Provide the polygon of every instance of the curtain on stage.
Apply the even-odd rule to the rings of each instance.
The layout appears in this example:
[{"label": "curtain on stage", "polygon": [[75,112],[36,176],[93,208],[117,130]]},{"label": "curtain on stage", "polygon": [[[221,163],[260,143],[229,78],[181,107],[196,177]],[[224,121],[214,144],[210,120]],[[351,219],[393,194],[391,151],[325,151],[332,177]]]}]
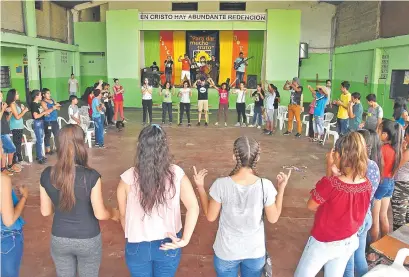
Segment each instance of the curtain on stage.
[{"label": "curtain on stage", "polygon": [[257,79],[258,83],[260,83],[262,66],[264,47],[264,31],[249,31],[248,48],[248,55],[249,57],[254,56],[254,58],[250,60],[249,59],[248,65],[246,70],[248,75],[257,75]]},{"label": "curtain on stage", "polygon": [[233,49],[233,31],[220,31],[219,35],[220,57],[220,64],[219,83],[226,82],[224,81],[228,78],[232,79],[231,71],[232,73],[231,69],[233,65],[232,55]]},{"label": "curtain on stage", "polygon": [[174,68],[173,73],[174,83],[176,84],[180,84],[181,82],[181,72],[182,66],[181,62],[177,62],[179,57],[184,55],[186,50],[186,35],[185,31],[174,31],[173,34],[173,56],[172,56],[174,63]]},{"label": "curtain on stage", "polygon": [[[164,63],[167,58],[168,54],[169,55],[173,57],[174,56],[173,43],[173,31],[160,31],[160,61],[158,61],[158,65],[161,71],[164,72],[165,70]],[[166,77],[164,73],[161,76],[161,82],[163,85],[166,80]],[[172,78],[171,82],[173,85],[174,81],[173,78],[174,74],[174,70],[172,73]]]},{"label": "curtain on stage", "polygon": [[158,63],[160,63],[160,32],[158,31],[145,31],[144,34],[144,45],[145,63],[145,67],[150,67],[155,60]]}]

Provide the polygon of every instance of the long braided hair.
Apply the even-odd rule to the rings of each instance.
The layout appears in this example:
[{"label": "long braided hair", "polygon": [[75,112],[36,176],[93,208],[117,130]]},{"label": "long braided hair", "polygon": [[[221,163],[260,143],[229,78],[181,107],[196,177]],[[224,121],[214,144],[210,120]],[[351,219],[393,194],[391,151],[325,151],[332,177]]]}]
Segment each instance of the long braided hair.
[{"label": "long braided hair", "polygon": [[233,151],[235,156],[236,161],[236,165],[230,174],[230,176],[235,175],[240,169],[244,167],[251,168],[254,174],[258,175],[256,167],[260,154],[260,144],[255,139],[242,136],[238,138],[234,143]]}]

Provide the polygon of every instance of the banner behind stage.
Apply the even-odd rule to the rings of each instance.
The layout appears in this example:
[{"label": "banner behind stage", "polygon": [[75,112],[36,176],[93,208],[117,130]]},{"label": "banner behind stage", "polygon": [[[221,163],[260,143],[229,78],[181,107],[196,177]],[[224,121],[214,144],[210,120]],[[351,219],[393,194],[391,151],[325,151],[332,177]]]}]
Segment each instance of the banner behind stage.
[{"label": "banner behind stage", "polygon": [[219,56],[219,31],[186,31],[186,51],[190,58],[195,58],[195,60],[199,61],[200,57],[204,56],[208,62],[211,58],[211,55],[215,55],[218,60]]}]

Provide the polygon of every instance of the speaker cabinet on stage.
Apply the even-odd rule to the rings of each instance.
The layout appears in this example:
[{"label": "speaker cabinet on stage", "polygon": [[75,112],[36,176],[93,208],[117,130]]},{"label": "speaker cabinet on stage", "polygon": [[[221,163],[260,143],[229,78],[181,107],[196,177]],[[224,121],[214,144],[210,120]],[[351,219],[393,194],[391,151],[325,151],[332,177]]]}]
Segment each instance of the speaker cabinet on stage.
[{"label": "speaker cabinet on stage", "polygon": [[256,89],[257,87],[257,75],[248,75],[247,78],[247,88],[250,89]]}]

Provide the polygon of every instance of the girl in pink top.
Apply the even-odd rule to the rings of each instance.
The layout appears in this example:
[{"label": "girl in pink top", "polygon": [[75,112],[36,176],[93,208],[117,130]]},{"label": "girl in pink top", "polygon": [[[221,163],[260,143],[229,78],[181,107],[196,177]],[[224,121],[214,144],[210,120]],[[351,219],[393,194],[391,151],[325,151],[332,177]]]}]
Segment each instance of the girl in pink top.
[{"label": "girl in pink top", "polygon": [[[127,241],[125,251],[126,262],[132,277],[148,276],[152,277],[163,276],[171,277],[175,275],[181,256],[180,248],[186,246],[189,242],[195,227],[199,213],[199,206],[192,186],[188,178],[180,167],[171,163],[171,157],[165,132],[159,125],[153,124],[141,130],[138,140],[136,158],[137,164],[123,173],[117,191],[117,195],[121,222]],[[182,233],[182,225],[180,207],[180,199],[187,209],[184,229]]]},{"label": "girl in pink top", "polygon": [[121,118],[122,121],[124,121],[125,117],[124,119],[123,102],[123,95],[124,91],[123,86],[120,85],[118,79],[114,79],[114,81],[115,85],[113,86],[114,94],[114,106],[115,110],[114,115],[114,121],[117,121],[117,115],[119,111]]}]

